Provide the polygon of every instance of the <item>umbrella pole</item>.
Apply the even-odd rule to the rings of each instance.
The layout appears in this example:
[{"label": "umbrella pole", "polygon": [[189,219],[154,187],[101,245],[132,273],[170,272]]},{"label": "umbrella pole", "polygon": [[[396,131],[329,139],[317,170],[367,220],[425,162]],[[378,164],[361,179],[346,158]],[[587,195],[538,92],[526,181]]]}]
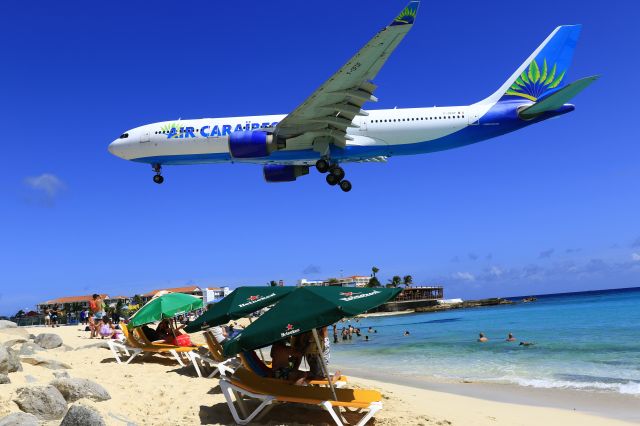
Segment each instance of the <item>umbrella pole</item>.
[{"label": "umbrella pole", "polygon": [[[261,347],[259,350],[260,356],[264,364],[265,361],[263,353]],[[252,319],[250,315],[249,318],[250,324],[254,323]]]},{"label": "umbrella pole", "polygon": [[[319,357],[321,362],[322,369],[328,382],[335,400],[337,400],[337,396],[335,390],[334,385],[328,371],[328,366],[326,365],[324,357],[322,353],[319,353]],[[312,330],[313,335],[318,351],[320,351],[322,347],[318,335],[317,331],[314,327]]]}]

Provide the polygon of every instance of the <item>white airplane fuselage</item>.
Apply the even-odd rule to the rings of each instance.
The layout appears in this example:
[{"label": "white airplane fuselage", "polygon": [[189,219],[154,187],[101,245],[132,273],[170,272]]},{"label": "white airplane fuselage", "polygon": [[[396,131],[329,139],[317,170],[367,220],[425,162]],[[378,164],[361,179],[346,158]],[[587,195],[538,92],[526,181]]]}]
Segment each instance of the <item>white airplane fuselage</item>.
[{"label": "white airplane fuselage", "polygon": [[[569,105],[554,114],[546,114],[534,120],[527,121],[517,118],[517,108],[531,103],[509,102],[493,104],[477,104],[469,106],[374,110],[368,110],[368,116],[356,117],[353,122],[355,126],[346,132],[353,140],[348,140],[344,148],[332,147],[331,158],[342,162],[374,160],[379,157],[386,157],[434,152],[466,145],[506,133],[561,113],[568,112],[574,108]],[[276,115],[212,118],[159,122],[138,127],[126,132],[108,146],[111,153],[124,159],[151,164],[167,165],[190,164],[205,164],[225,162],[240,162],[264,164],[276,163],[281,164],[312,165],[321,157],[321,153],[312,149],[283,149],[272,152],[269,156],[256,158],[234,158],[229,151],[229,134],[236,131],[257,130],[275,127],[286,115]]]}]

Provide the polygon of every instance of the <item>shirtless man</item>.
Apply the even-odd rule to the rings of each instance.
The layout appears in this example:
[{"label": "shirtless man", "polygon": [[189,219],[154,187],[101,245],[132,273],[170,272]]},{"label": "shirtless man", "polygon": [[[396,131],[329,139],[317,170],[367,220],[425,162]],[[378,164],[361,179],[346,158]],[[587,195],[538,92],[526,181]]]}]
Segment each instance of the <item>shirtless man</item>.
[{"label": "shirtless man", "polygon": [[479,338],[476,340],[479,342],[487,342],[489,340],[482,332],[480,333],[479,334]]}]

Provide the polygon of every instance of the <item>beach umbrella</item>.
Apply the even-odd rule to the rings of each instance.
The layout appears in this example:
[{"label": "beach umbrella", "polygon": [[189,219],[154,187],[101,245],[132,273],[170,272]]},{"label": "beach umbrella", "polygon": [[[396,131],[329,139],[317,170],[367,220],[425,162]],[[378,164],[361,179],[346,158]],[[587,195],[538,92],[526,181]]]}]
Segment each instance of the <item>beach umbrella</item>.
[{"label": "beach umbrella", "polygon": [[176,315],[202,308],[203,304],[202,299],[191,295],[180,293],[169,293],[153,299],[146,304],[135,313],[131,318],[128,327],[133,328],[158,321],[167,318],[171,318]]},{"label": "beach umbrella", "polygon": [[273,304],[288,294],[296,288],[294,287],[248,287],[239,287],[219,302],[209,306],[208,310],[188,325],[184,330],[190,333],[199,331],[203,328],[211,327],[228,323],[229,321],[245,317],[263,308]]},{"label": "beach umbrella", "polygon": [[238,335],[228,341],[224,346],[224,356],[232,356],[244,351],[257,349],[270,345],[275,342],[289,337],[332,324],[345,317],[351,317],[372,309],[394,298],[400,293],[401,289],[395,288],[355,288],[333,287],[304,287],[296,289],[281,300],[273,307],[250,325]]}]

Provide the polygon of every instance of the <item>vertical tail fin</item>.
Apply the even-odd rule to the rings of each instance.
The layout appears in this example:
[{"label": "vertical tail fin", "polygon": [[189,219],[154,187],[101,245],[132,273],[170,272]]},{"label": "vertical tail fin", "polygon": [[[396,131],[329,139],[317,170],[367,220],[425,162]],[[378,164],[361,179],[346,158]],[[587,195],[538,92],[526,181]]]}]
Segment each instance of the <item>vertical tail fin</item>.
[{"label": "vertical tail fin", "polygon": [[547,38],[501,87],[494,94],[478,103],[483,104],[494,103],[503,100],[529,100],[535,102],[540,98],[561,88],[566,80],[567,74],[581,30],[581,25],[558,26]]}]

